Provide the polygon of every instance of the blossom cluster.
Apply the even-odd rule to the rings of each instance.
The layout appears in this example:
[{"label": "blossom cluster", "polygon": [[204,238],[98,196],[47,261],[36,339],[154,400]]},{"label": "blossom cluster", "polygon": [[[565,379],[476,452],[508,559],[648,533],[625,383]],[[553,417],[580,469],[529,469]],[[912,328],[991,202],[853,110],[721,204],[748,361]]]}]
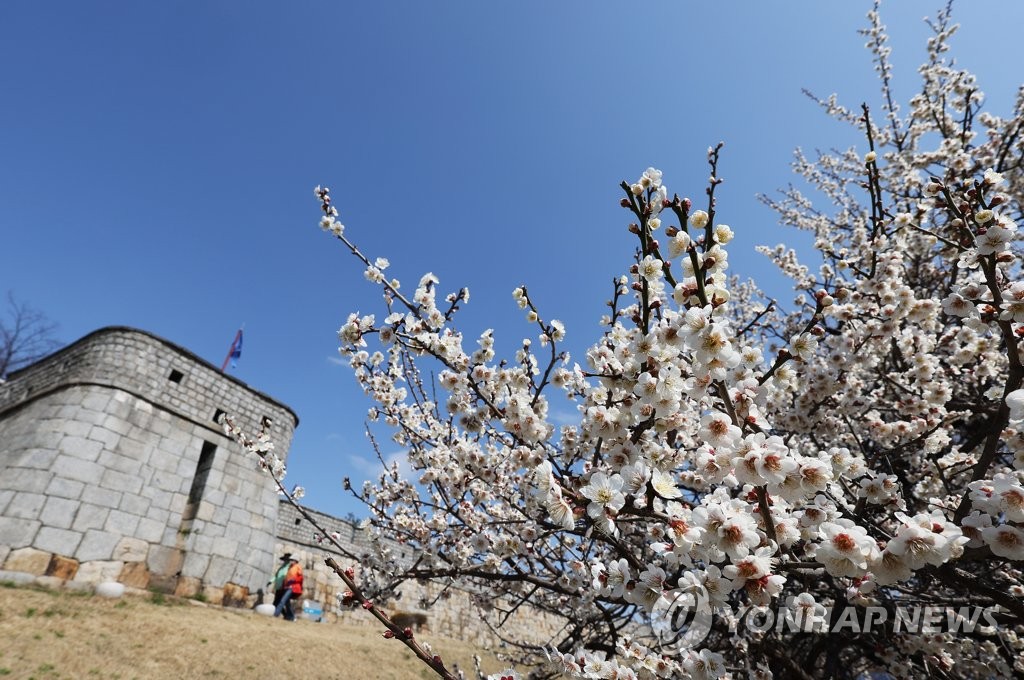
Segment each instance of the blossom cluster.
[{"label": "blossom cluster", "polygon": [[[620,187],[637,252],[626,274],[616,278],[602,334],[575,363],[565,349],[566,325],[545,315],[524,285],[511,295],[535,333],[508,359],[497,358],[493,330],[466,337],[455,324],[456,311],[470,300],[467,288],[442,297],[437,276],[425,274],[407,298],[385,258],[369,259],[350,241],[326,188],[316,187],[323,227],[363,263],[366,280],[383,291],[384,313],[350,315],[338,331],[341,350],[373,405],[368,416],[389,426],[415,474],[406,480],[395,466],[353,493],[366,504],[374,531],[414,548],[415,560],[403,564],[383,547],[366,565],[396,584],[405,579],[459,580],[486,594],[480,602],[509,614],[523,604],[565,622],[540,655],[534,642],[507,640],[517,663],[584,678],[856,677],[869,672],[912,678],[939,668],[945,676],[986,677],[1024,673],[1024,294],[1018,224],[1024,196],[1024,94],[1006,120],[983,111],[975,79],[944,56],[955,26],[940,12],[922,72],[924,87],[904,115],[893,102],[888,40],[875,10],[865,32],[882,83],[883,118],[823,99],[825,112],[862,130],[867,149],[797,157],[794,170],[834,208],[821,209],[795,187],[765,202],[789,225],[813,234],[818,267],[807,266],[786,246],[761,249],[794,283],[796,294],[789,309],[729,273],[728,247],[745,232],[720,223],[715,193],[721,145],[709,149],[710,181],[701,204],[669,191],[661,172],[651,167]],[[776,633],[732,636],[728,624],[742,606],[789,605],[813,612],[838,604],[895,606],[917,598],[1001,607],[1003,626],[984,641],[962,640],[953,635],[860,635],[781,641]],[[674,594],[700,591],[717,619],[699,645],[680,649],[653,624]],[[549,401],[556,394],[575,403],[579,422],[560,426],[552,422]],[[521,677],[512,669],[492,677]]]}]

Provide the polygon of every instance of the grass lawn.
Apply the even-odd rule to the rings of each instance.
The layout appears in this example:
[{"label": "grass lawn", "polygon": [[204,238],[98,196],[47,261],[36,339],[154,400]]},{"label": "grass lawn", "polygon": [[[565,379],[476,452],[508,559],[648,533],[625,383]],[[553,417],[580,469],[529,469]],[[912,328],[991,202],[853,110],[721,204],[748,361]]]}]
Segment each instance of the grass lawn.
[{"label": "grass lawn", "polygon": [[[109,600],[86,594],[16,587],[0,585],[0,680],[19,678],[41,680],[62,679],[175,680],[197,678],[253,679],[319,678],[401,680],[424,680],[437,677],[398,641],[382,639],[377,623],[368,616],[364,626],[281,620],[160,595]],[[423,633],[420,638],[430,641],[449,667],[457,661],[469,677],[473,677],[472,649],[468,644]],[[484,672],[496,672],[504,667],[490,655],[483,656]]]}]

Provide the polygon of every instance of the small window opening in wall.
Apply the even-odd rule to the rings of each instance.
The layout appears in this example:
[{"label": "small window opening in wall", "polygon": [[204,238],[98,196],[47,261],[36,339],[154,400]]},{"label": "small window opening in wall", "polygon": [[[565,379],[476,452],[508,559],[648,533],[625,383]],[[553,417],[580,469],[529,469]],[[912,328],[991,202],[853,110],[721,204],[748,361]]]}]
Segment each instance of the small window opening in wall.
[{"label": "small window opening in wall", "polygon": [[294,520],[294,524],[297,526],[301,524],[301,518],[297,518]]},{"label": "small window opening in wall", "polygon": [[213,418],[213,422],[220,424],[221,418],[222,416],[226,415],[224,410],[218,408],[215,411]]},{"label": "small window opening in wall", "polygon": [[176,384],[180,384],[184,376],[183,373],[175,369],[172,369],[168,377],[169,381]]}]

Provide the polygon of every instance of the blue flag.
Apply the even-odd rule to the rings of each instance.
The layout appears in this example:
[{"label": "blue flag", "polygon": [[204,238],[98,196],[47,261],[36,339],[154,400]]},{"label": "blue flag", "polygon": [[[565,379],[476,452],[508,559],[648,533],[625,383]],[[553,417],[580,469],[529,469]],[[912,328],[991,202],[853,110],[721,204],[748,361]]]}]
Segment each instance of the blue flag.
[{"label": "blue flag", "polygon": [[230,361],[232,368],[237,368],[237,362],[241,355],[243,330],[239,329],[232,343],[221,367],[222,372],[226,371],[229,361]]},{"label": "blue flag", "polygon": [[241,355],[243,338],[243,334],[242,330],[239,330],[237,337],[230,355],[232,367],[237,368],[237,359],[239,359]]}]

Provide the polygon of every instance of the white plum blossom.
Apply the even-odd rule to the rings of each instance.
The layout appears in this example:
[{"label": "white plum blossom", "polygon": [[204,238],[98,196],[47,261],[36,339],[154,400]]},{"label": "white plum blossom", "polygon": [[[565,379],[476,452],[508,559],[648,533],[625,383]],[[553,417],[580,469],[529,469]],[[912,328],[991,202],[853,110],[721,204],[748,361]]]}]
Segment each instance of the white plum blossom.
[{"label": "white plum blossom", "polygon": [[580,493],[591,501],[586,510],[591,517],[598,517],[607,511],[615,513],[622,508],[625,503],[625,497],[621,490],[623,483],[622,477],[618,474],[608,475],[603,472],[597,472],[591,478],[587,486],[580,489]]},{"label": "white plum blossom", "polygon": [[[330,192],[317,187],[321,223],[382,298],[378,314],[350,313],[338,331],[340,351],[369,400],[373,443],[384,451],[384,428],[405,458],[351,493],[368,508],[375,541],[358,569],[383,607],[404,581],[425,581],[438,592],[465,587],[478,601],[505,612],[537,605],[553,622],[543,655],[532,642],[521,649],[539,671],[581,678],[692,678],[825,676],[837,659],[848,677],[1014,677],[1024,672],[1024,584],[1024,250],[1017,226],[1024,201],[1021,167],[1024,99],[1003,117],[991,114],[975,79],[946,54],[953,29],[947,9],[934,19],[921,84],[908,104],[896,106],[887,36],[878,12],[871,9],[864,35],[881,79],[881,103],[850,110],[835,96],[818,100],[826,114],[852,127],[861,142],[846,150],[795,154],[796,183],[761,200],[785,223],[809,235],[813,250],[799,254],[786,245],[758,248],[795,287],[792,297],[769,297],[735,270],[734,242],[748,249],[757,230],[740,224],[718,188],[727,159],[719,145],[708,150],[709,182],[688,188],[701,204],[670,191],[660,170],[649,168],[622,185],[620,236],[601,236],[624,250],[595,338],[578,348],[567,345],[566,323],[549,318],[546,301],[525,284],[514,289],[508,311],[528,328],[509,345],[492,331],[465,333],[459,315],[470,299],[465,288],[448,289],[427,272],[408,296],[389,273],[412,264],[363,255],[338,221]],[[808,620],[830,607],[878,605],[890,611],[922,601],[1002,607],[1003,621],[991,639],[887,632],[882,647],[875,635],[844,631],[808,646],[772,631],[715,635],[684,652],[656,636],[637,636],[652,612],[676,592],[705,593],[723,631],[742,607],[789,607]],[[273,475],[285,472],[268,436],[249,438],[235,425],[228,431]],[[410,568],[386,548],[388,540],[416,554]]]}]

